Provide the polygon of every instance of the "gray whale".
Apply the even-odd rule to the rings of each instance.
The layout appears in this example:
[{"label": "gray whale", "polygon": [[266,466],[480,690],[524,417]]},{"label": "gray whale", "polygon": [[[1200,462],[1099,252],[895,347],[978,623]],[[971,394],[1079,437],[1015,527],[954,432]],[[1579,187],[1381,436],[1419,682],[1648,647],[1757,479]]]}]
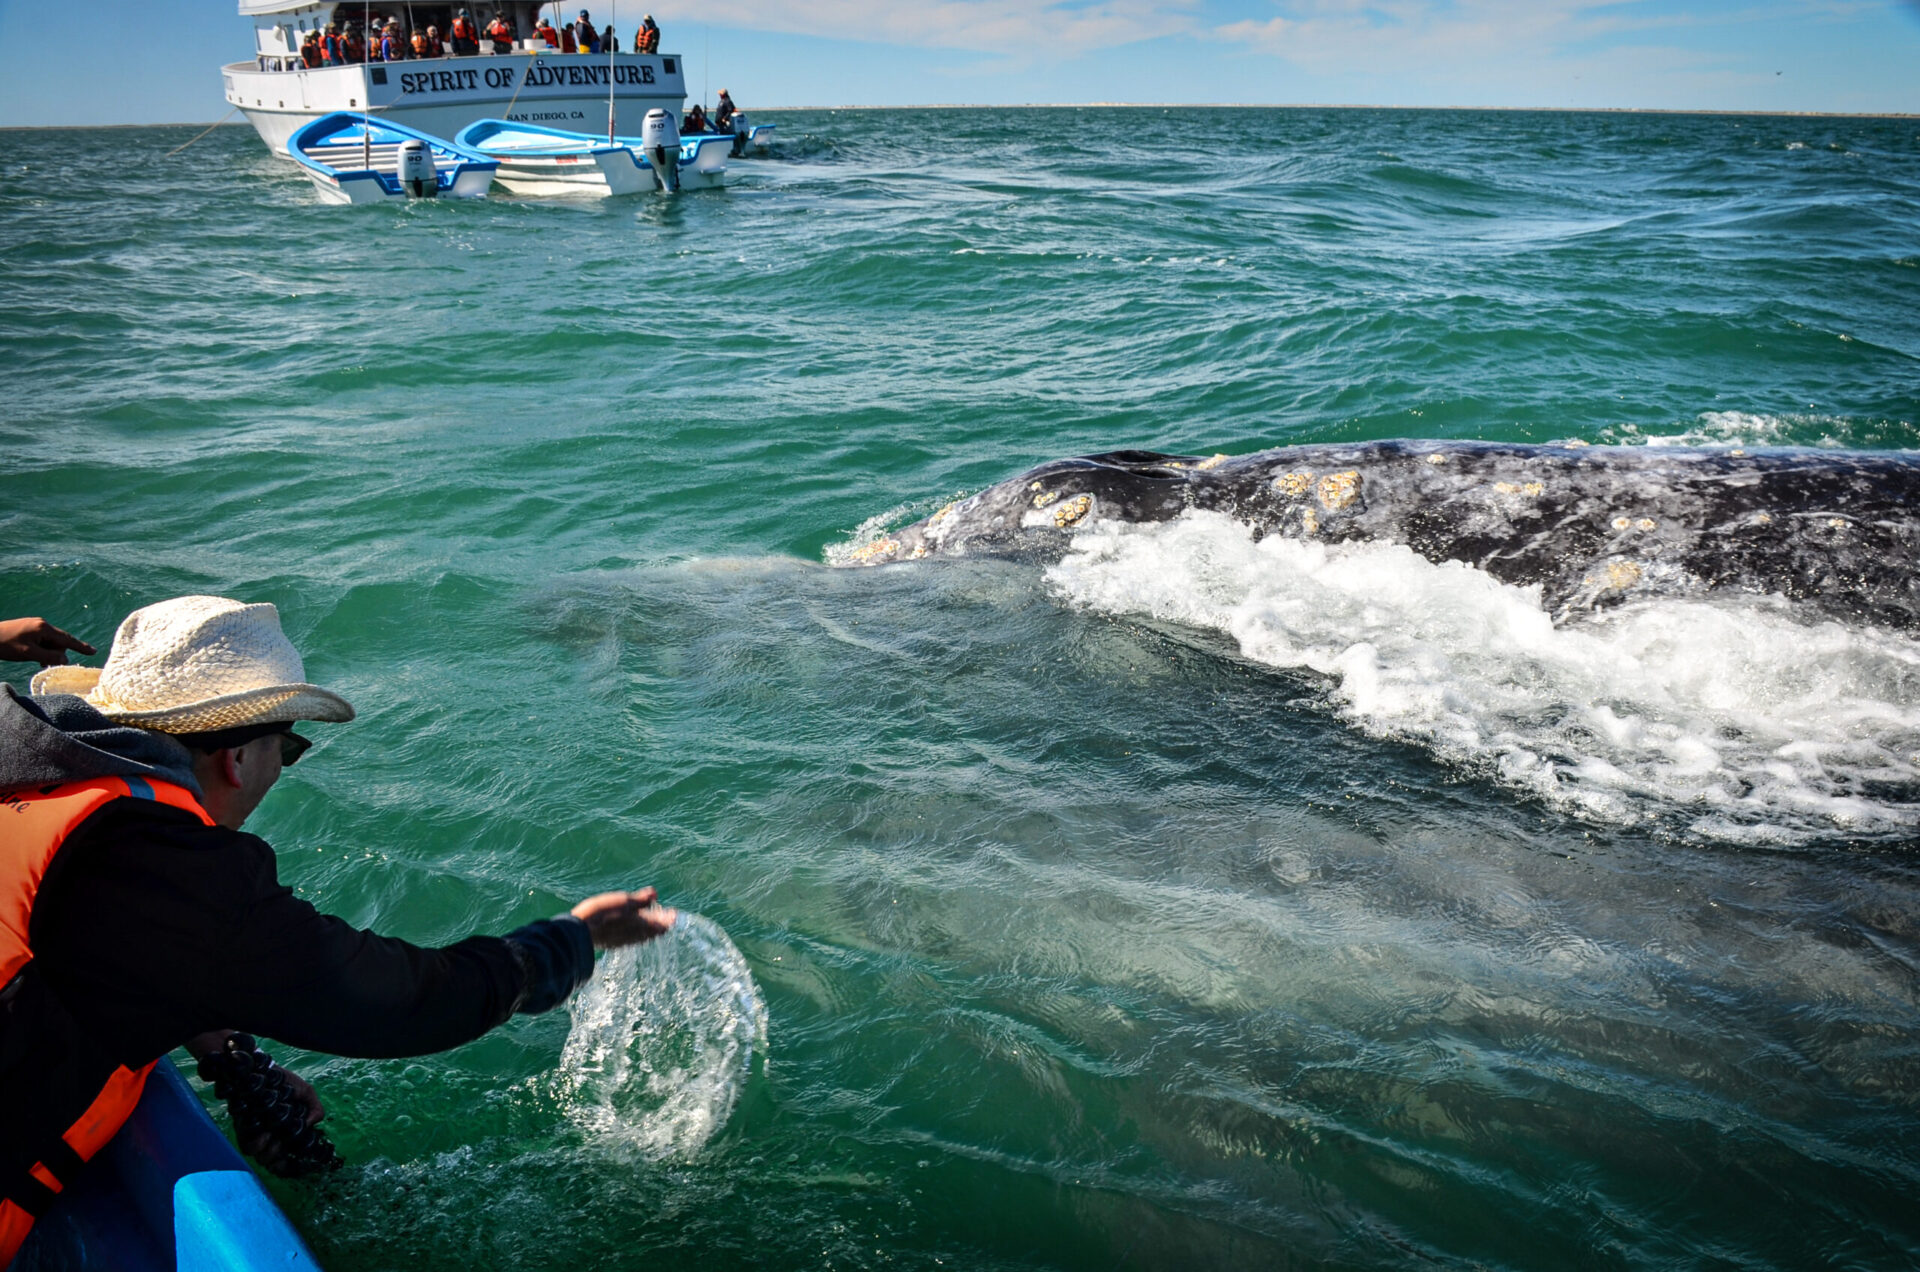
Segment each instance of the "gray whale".
[{"label": "gray whale", "polygon": [[1104,522],[1158,522],[1192,509],[1220,511],[1249,525],[1256,536],[1401,542],[1433,563],[1460,561],[1513,585],[1538,585],[1555,620],[1640,596],[1729,590],[1782,596],[1844,621],[1920,633],[1920,592],[1913,569],[1920,543],[1920,452],[1529,445],[1425,441],[1290,446],[1233,458],[1120,451],[1044,463],[853,550],[843,563],[858,566],[973,554],[1058,559],[1077,532]]}]

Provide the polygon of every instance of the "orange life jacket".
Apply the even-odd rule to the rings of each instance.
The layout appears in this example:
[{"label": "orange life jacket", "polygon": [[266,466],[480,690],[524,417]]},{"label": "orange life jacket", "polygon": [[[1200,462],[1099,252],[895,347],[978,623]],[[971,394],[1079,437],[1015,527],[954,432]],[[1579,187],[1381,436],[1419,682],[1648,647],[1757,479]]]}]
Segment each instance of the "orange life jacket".
[{"label": "orange life jacket", "polygon": [[468,18],[456,17],[453,21],[451,28],[451,35],[454,40],[477,40],[477,33]]},{"label": "orange life jacket", "polygon": [[[156,780],[108,778],[17,792],[0,797],[0,988],[0,1001],[13,997],[33,957],[29,934],[34,901],[45,874],[72,831],[102,806],[119,797],[147,798],[194,814],[209,826],[216,824],[190,792],[174,784]],[[135,1070],[118,1066],[96,1091],[80,1091],[67,1096],[78,1114],[58,1137],[25,1146],[35,1159],[33,1166],[13,1178],[0,1178],[0,1269],[10,1262],[38,1217],[84,1165],[106,1145],[134,1111],[154,1060]],[[45,1100],[69,1093],[15,1090],[0,1093],[0,1104]]]}]

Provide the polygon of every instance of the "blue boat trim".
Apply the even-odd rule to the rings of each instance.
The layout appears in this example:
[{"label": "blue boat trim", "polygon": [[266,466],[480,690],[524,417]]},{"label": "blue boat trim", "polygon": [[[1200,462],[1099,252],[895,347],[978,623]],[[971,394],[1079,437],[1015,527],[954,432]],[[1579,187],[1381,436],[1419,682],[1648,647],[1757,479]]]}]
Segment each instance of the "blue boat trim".
[{"label": "blue boat trim", "polygon": [[477,154],[486,150],[486,143],[499,136],[509,132],[548,137],[569,144],[555,146],[549,149],[513,149],[515,154],[537,157],[611,153],[638,143],[628,140],[608,141],[601,136],[496,118],[485,118],[469,124],[456,135],[454,143]]},{"label": "blue boat trim", "polygon": [[[596,155],[624,149],[630,151],[636,164],[649,169],[644,139],[636,136],[618,136],[610,143],[600,134],[590,134],[495,118],[477,120],[461,130],[453,144],[478,154],[483,153],[491,140],[504,133],[513,132],[549,137],[572,144],[546,149],[513,149],[512,154],[528,157],[553,157],[569,155]],[[702,150],[711,146],[733,147],[735,136],[729,133],[703,133],[682,136],[680,144],[681,164],[690,167],[695,165]],[[759,126],[770,130],[776,125]]]},{"label": "blue boat trim", "polygon": [[9,1272],[92,1272],[186,1272],[217,1268],[227,1272],[288,1269],[318,1272],[317,1260],[170,1060],[162,1057],[149,1076],[141,1099],[124,1127],[37,1223]]},{"label": "blue boat trim", "polygon": [[288,1269],[318,1272],[318,1264],[251,1171],[204,1171],[181,1177],[175,1184],[173,1196],[176,1263],[178,1269]]}]

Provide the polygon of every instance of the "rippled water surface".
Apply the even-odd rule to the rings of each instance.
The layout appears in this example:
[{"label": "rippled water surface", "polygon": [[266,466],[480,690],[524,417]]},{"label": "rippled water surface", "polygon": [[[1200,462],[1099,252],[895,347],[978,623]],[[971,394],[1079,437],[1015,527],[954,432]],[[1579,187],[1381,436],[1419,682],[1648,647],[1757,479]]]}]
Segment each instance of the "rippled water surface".
[{"label": "rippled water surface", "polygon": [[703,921],[660,950],[612,961],[578,1003],[442,1056],[380,1063],[286,1053],[322,1090],[347,1171],[274,1189],[330,1269],[768,1267],[1901,1268],[1920,1260],[1920,804],[1899,770],[1920,766],[1920,645],[1762,602],[1654,603],[1556,629],[1525,593],[1399,554],[1273,551],[1204,520],[1093,539],[1056,568],[983,561],[838,571],[832,551],[1051,457],[1123,447],[1231,454],[1293,442],[1404,437],[1920,448],[1920,123],[1886,120],[1497,113],[1137,110],[786,113],[776,156],[735,165],[732,188],[674,198],[330,208],[239,127],[165,158],[190,129],[0,132],[0,610],[44,614],[104,645],[128,608],[195,590],[276,602],[317,679],[357,703],[255,816],[293,886],[324,909],[426,943],[508,928],[611,885],[650,883]]}]

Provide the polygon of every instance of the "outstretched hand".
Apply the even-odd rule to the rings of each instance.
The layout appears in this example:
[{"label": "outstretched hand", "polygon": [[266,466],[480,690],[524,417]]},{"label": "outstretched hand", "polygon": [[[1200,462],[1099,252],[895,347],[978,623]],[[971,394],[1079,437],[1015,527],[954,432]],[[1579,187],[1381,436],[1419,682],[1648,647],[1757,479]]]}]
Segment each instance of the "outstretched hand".
[{"label": "outstretched hand", "polygon": [[633,892],[609,892],[584,900],[571,909],[571,914],[587,924],[595,949],[612,949],[644,942],[664,934],[677,919],[678,910],[658,906],[656,888],[648,887]]},{"label": "outstretched hand", "polygon": [[32,661],[43,665],[64,665],[68,662],[67,650],[90,656],[96,652],[93,646],[52,625],[42,618],[35,617],[0,621],[0,661]]}]

